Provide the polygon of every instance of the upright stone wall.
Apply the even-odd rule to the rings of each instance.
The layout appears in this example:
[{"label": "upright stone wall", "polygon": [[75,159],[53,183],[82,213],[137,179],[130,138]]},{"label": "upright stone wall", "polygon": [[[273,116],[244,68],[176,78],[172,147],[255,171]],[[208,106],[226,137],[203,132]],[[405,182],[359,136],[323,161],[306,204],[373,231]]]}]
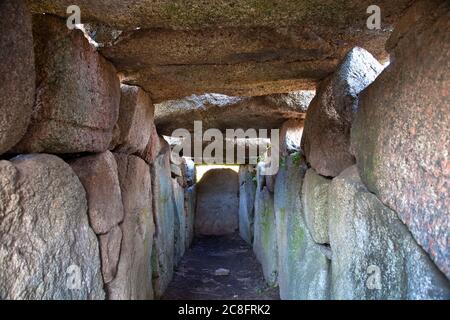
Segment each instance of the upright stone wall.
[{"label": "upright stone wall", "polygon": [[186,248],[186,236],[187,220],[185,208],[185,195],[183,187],[179,183],[177,179],[172,179],[172,183],[174,195],[174,205],[175,209],[174,222],[174,244],[175,248],[174,253],[174,260],[175,264],[178,264],[185,252]]},{"label": "upright stone wall", "polygon": [[39,300],[44,299],[71,300],[104,299],[104,295],[98,241],[88,222],[86,194],[81,183],[68,164],[56,156],[42,154],[20,156],[8,161],[0,161],[0,299],[8,299]]},{"label": "upright stone wall", "polygon": [[116,160],[111,152],[108,151],[100,154],[83,157],[69,162],[72,168],[79,178],[85,189],[88,203],[88,212],[90,224],[96,234],[99,237],[103,279],[106,285],[116,277],[122,240],[122,231],[119,225],[124,220],[124,210]]},{"label": "upright stone wall", "polygon": [[140,88],[135,86],[121,85],[121,89],[120,110],[117,124],[114,129],[114,138],[111,145],[115,152],[131,154],[143,154],[145,151],[152,133],[154,116],[154,107],[148,94]]},{"label": "upright stone wall", "polygon": [[175,207],[170,165],[170,152],[169,145],[160,137],[160,144],[162,147],[159,154],[156,158],[151,167],[153,196],[153,213],[156,227],[153,252],[152,260],[153,276],[153,281],[155,296],[157,298],[161,297],[172,279],[173,274],[175,251]]},{"label": "upright stone wall", "polygon": [[[30,16],[23,1],[4,1],[0,4],[1,48],[0,53],[1,87],[3,94],[0,100],[0,155],[6,151],[17,153],[45,152],[62,154],[66,162],[53,155],[39,154],[22,155],[0,163],[0,239],[0,299],[150,299],[161,296],[172,276],[174,256],[179,260],[192,241],[195,198],[193,182],[188,198],[183,194],[188,182],[186,170],[172,181],[169,160],[169,149],[159,137],[153,122],[154,107],[147,93],[138,87],[123,86],[121,91],[115,68],[93,48],[80,30],[68,30],[65,20],[47,15]],[[176,211],[180,222],[176,239],[174,235],[174,217]],[[187,215],[188,207],[192,217]]]},{"label": "upright stone wall", "polygon": [[124,220],[120,227],[123,235],[116,277],[107,285],[108,298],[115,300],[146,300],[153,299],[152,272],[152,267],[151,263],[153,240],[155,229],[152,213],[152,195],[150,170],[147,164],[141,159],[135,156],[130,156],[122,154],[116,154],[115,157],[117,162],[124,212]]},{"label": "upright stone wall", "polygon": [[[277,239],[275,218],[274,205],[274,196],[263,183],[258,183],[255,197],[254,230],[253,250],[257,258],[260,262],[262,266],[264,277],[267,283],[272,286],[276,286],[278,279],[278,262]],[[261,181],[265,181],[264,177],[257,180]]]},{"label": "upright stone wall", "polygon": [[249,165],[241,166],[240,165],[239,172],[239,234],[248,244],[253,245],[254,218],[255,195],[256,193],[256,167]]},{"label": "upright stone wall", "polygon": [[119,81],[114,66],[99,54],[89,43],[80,30],[68,30],[65,20],[50,15],[34,15],[33,20],[33,27],[34,47],[36,63],[36,95],[31,122],[23,139],[11,151],[18,153],[49,152],[48,153],[101,152],[108,150],[112,138],[113,130],[119,116],[120,88]]},{"label": "upright stone wall", "polygon": [[315,97],[308,108],[302,140],[302,148],[308,162],[315,171],[323,176],[334,177],[348,167],[355,163],[355,159],[350,150],[350,134],[351,126],[359,105],[359,93],[367,87],[379,74],[382,70],[381,64],[368,52],[361,48],[353,48],[345,57],[335,72],[320,84]]},{"label": "upright stone wall", "polygon": [[362,94],[361,107],[352,130],[352,145],[362,180],[371,192],[375,193],[384,204],[395,210],[419,243],[430,255],[441,270],[450,278],[449,226],[450,220],[449,210],[450,206],[450,155],[450,122],[449,101],[450,75],[448,71],[450,56],[450,4],[446,1],[419,1],[405,16],[388,44],[393,58],[391,64],[381,76]]},{"label": "upright stone wall", "polygon": [[312,237],[316,243],[323,244],[330,244],[328,225],[329,218],[328,205],[328,193],[331,180],[317,174],[313,169],[309,169],[306,173],[302,188],[302,201],[306,224]]},{"label": "upright stone wall", "polygon": [[196,185],[192,185],[185,189],[185,202],[186,222],[186,240],[185,244],[187,249],[192,245],[194,238],[195,232],[194,228],[195,224],[195,218],[196,202],[197,194],[196,189]]},{"label": "upright stone wall", "polygon": [[275,203],[276,229],[278,248],[278,280],[281,298],[290,300],[305,299],[321,300],[329,298],[330,261],[319,245],[314,242],[308,230],[304,215],[304,209],[302,203],[302,187],[307,168],[301,154],[297,153],[283,158],[282,165],[276,179],[275,190]]},{"label": "upright stone wall", "polygon": [[0,155],[4,153],[10,149],[21,140],[27,129],[31,116],[34,99],[35,89],[35,71],[31,14],[28,12],[25,0],[3,0],[0,4],[0,90]]},{"label": "upright stone wall", "polygon": [[418,245],[407,228],[400,220],[395,212],[384,206],[378,198],[369,192],[361,182],[357,168],[353,166],[334,179],[330,187],[329,204],[329,215],[330,241],[333,252],[332,267],[332,299],[366,299],[370,300],[379,299],[448,299],[450,295],[450,285],[448,280],[435,266],[427,255]]}]

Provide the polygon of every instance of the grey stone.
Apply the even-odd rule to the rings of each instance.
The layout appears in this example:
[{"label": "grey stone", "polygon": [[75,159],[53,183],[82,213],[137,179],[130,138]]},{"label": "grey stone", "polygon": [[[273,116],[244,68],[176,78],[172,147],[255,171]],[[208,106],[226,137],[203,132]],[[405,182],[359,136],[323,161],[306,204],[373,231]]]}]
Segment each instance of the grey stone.
[{"label": "grey stone", "polygon": [[1,94],[0,97],[0,154],[2,154],[17,144],[24,135],[27,129],[31,116],[35,90],[35,69],[33,45],[32,25],[31,16],[26,5],[26,0],[3,0],[0,4],[0,89]]},{"label": "grey stone", "polygon": [[160,140],[163,151],[156,158],[151,166],[153,197],[153,212],[156,228],[152,260],[153,276],[153,285],[156,298],[160,298],[166,289],[173,276],[175,244],[175,208],[170,165],[170,151],[166,141]]},{"label": "grey stone", "polygon": [[319,175],[312,169],[311,169],[306,172],[303,183],[302,194],[302,199],[306,225],[314,241],[319,244],[325,244],[329,243],[328,226],[329,223],[328,218],[328,191],[331,180],[325,178]]},{"label": "grey stone", "polygon": [[331,247],[333,251],[332,268],[332,299],[368,299],[449,299],[450,285],[444,274],[438,271],[424,251],[419,247],[405,225],[401,222],[396,213],[385,206],[363,185],[360,179],[357,167],[353,166],[344,171],[341,175],[334,179],[329,189],[330,235]]},{"label": "grey stone", "polygon": [[301,141],[303,134],[304,124],[304,120],[296,119],[292,119],[283,123],[280,130],[280,152],[281,156],[286,156],[292,153],[299,152],[301,151]]},{"label": "grey stone", "polygon": [[275,217],[273,199],[273,194],[269,192],[267,188],[263,186],[263,190],[257,189],[255,199],[254,234],[253,249],[257,258],[261,264],[266,282],[273,287],[277,284],[278,272],[278,264],[277,241]]},{"label": "grey stone", "polygon": [[254,210],[253,250],[257,258],[261,263],[265,279],[268,284],[272,286],[276,285],[278,280],[278,253],[277,236],[276,221],[274,209],[274,195],[269,191],[265,185],[265,177],[261,174],[264,167],[264,163],[260,163],[257,165],[256,178],[257,183],[256,188]]},{"label": "grey stone", "polygon": [[10,161],[0,161],[0,299],[5,300],[27,299],[38,300],[46,299],[69,300],[105,299],[97,238],[89,225],[87,213],[87,203],[84,189],[70,166],[56,156],[42,154],[16,157]]},{"label": "grey stone", "polygon": [[190,158],[185,158],[186,170],[186,177],[187,185],[190,186],[191,186],[197,183],[196,174],[195,162]]},{"label": "grey stone", "polygon": [[239,187],[238,175],[232,169],[213,169],[206,172],[197,185],[197,206],[195,222],[195,231],[197,235],[222,235],[234,233],[238,228],[238,219],[239,201],[238,197]]},{"label": "grey stone", "polygon": [[411,7],[404,24],[405,33],[391,51],[394,59],[391,64],[373,84],[361,96],[361,107],[356,117],[352,131],[352,148],[356,157],[362,180],[369,190],[377,195],[382,202],[397,212],[402,221],[408,226],[417,241],[430,255],[440,269],[450,278],[450,253],[449,249],[450,201],[450,126],[449,97],[450,75],[446,67],[450,58],[450,36],[447,31],[450,27],[450,4],[446,1],[439,1],[442,5],[435,10],[435,1],[425,1],[422,5],[425,11],[416,21],[416,6]]},{"label": "grey stone", "polygon": [[135,156],[129,156],[125,154],[115,154],[117,163],[123,203],[124,207],[124,222],[120,225],[122,233],[122,241],[119,260],[116,277],[106,286],[109,300],[148,300],[153,299],[152,272],[151,257],[152,253],[153,239],[155,229],[152,212],[152,194],[150,170],[147,164],[141,159]]},{"label": "grey stone", "polygon": [[197,196],[196,189],[196,184],[185,189],[185,199],[186,221],[186,250],[192,245],[194,238],[195,233],[194,232],[195,220],[196,200]]},{"label": "grey stone", "polygon": [[102,272],[104,283],[107,284],[109,283],[116,277],[119,259],[121,250],[122,234],[121,228],[119,226],[115,226],[107,233],[99,236],[100,252],[101,256]]},{"label": "grey stone", "polygon": [[297,154],[292,154],[283,160],[283,164],[278,173],[276,181],[274,204],[276,220],[276,228],[278,247],[278,264],[279,268],[278,281],[280,292],[280,298],[288,300],[325,300],[329,298],[330,275],[330,263],[323,251],[323,247],[314,242],[306,226],[302,204],[302,187],[307,168],[303,159]]},{"label": "grey stone", "polygon": [[354,48],[346,56],[336,72],[323,81],[317,91],[317,95],[313,100],[307,112],[302,140],[302,148],[308,162],[317,173],[324,176],[334,177],[348,167],[355,163],[355,158],[350,152],[350,132],[354,116],[358,109],[359,103],[359,93],[372,83],[382,70],[382,65],[368,52],[360,48]]},{"label": "grey stone", "polygon": [[115,226],[122,222],[124,215],[124,211],[116,161],[113,154],[109,151],[95,155],[83,157],[69,162],[72,168],[79,178],[85,189],[88,202],[88,209],[90,224],[96,234],[106,234]]},{"label": "grey stone", "polygon": [[186,231],[187,225],[185,207],[185,199],[184,188],[180,185],[176,179],[172,179],[173,191],[174,198],[173,199],[175,208],[174,231],[174,248],[175,246],[174,255],[174,260],[176,265],[180,261],[184,254],[186,249]]},{"label": "grey stone", "polygon": [[202,129],[206,130],[211,128],[218,129],[225,133],[226,129],[235,128],[239,128],[244,130],[251,129],[271,129],[280,128],[283,123],[290,119],[303,119],[306,111],[311,100],[314,95],[314,91],[300,91],[292,93],[251,97],[235,97],[218,94],[192,95],[183,99],[166,101],[156,105],[155,120],[159,133],[170,136],[177,128],[184,128],[193,133],[194,127],[194,121],[202,121]]},{"label": "grey stone", "polygon": [[254,166],[248,165],[241,165],[239,171],[239,182],[240,186],[239,197],[239,234],[248,244],[253,245],[254,218],[254,212],[256,189],[256,171]]}]

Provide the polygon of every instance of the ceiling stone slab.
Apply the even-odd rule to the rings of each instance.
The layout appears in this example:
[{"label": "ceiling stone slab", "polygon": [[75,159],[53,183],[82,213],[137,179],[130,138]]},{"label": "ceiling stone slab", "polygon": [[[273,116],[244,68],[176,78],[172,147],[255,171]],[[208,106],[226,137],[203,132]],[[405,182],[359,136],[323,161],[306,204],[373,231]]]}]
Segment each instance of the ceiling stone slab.
[{"label": "ceiling stone slab", "polygon": [[155,105],[155,123],[160,134],[168,136],[171,136],[174,130],[182,128],[193,132],[194,128],[194,121],[202,121],[202,126],[203,132],[211,128],[218,129],[225,133],[226,129],[271,129],[280,128],[285,121],[291,119],[303,120],[308,107],[315,94],[315,91],[303,91],[287,94],[283,94],[255,97],[232,97],[216,94],[208,94],[200,96],[191,96],[181,100],[168,101]]},{"label": "ceiling stone slab", "polygon": [[[89,24],[88,30],[100,43],[99,51],[115,65],[121,76],[123,83],[140,86],[149,92],[154,102],[178,99],[194,94],[217,93],[235,96],[256,96],[310,89],[315,89],[317,83],[332,73],[348,51],[357,46],[366,49],[383,62],[389,57],[384,47],[395,23],[414,0],[378,0],[377,5],[381,7],[382,21],[382,30],[370,31],[365,24],[368,18],[367,8],[373,4],[373,0],[348,0],[344,1],[326,0],[211,0],[207,1],[159,0],[78,0],[77,4],[81,10],[81,22]],[[73,0],[27,0],[34,13],[48,13],[65,17],[68,6],[73,4]]]},{"label": "ceiling stone slab", "polygon": [[[344,27],[352,27],[363,28],[368,15],[366,11],[369,6],[374,4],[372,0],[348,0],[344,1],[328,0],[208,0],[187,1],[183,0],[77,0],[76,4],[81,8],[83,23],[94,21],[129,30],[137,28],[202,29],[208,27],[267,27],[321,25],[337,29]],[[74,4],[74,0],[27,0],[31,8],[36,13],[46,12],[65,17],[67,7]],[[404,11],[413,1],[409,0],[378,0],[376,4],[380,6],[384,17],[383,25],[390,25],[396,21],[398,14]]]}]

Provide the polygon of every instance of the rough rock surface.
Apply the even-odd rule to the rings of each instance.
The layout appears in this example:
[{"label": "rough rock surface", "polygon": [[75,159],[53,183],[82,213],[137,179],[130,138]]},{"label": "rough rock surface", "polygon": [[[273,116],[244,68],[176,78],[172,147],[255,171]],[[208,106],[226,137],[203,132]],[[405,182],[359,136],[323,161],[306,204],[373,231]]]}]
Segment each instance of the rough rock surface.
[{"label": "rough rock surface", "polygon": [[122,237],[122,232],[120,226],[115,226],[108,233],[99,236],[100,251],[101,257],[102,271],[104,283],[107,284],[113,280],[116,276],[121,249]]},{"label": "rough rock surface", "polygon": [[278,263],[277,240],[273,194],[269,192],[265,186],[258,185],[255,197],[254,228],[253,250],[262,267],[265,280],[270,286],[274,286],[277,284],[278,274]]},{"label": "rough rock surface", "polygon": [[312,91],[300,91],[295,93],[273,95],[257,97],[235,97],[218,94],[207,94],[200,96],[193,95],[180,100],[173,100],[160,103],[155,106],[155,122],[160,134],[171,136],[174,130],[180,128],[184,128],[193,133],[194,128],[194,121],[202,121],[203,131],[212,128],[218,129],[225,133],[226,129],[240,128],[245,130],[250,129],[269,129],[280,128],[284,121],[292,118],[299,119],[304,118],[305,113],[314,95]]},{"label": "rough rock surface", "polygon": [[448,299],[450,294],[450,285],[448,279],[436,267],[425,252],[415,241],[407,228],[400,220],[395,212],[389,209],[381,203],[376,196],[369,192],[362,183],[356,166],[352,166],[346,170],[331,183],[329,194],[330,226],[330,240],[333,253],[332,266],[332,299]]},{"label": "rough rock surface", "polygon": [[320,246],[314,242],[306,226],[302,204],[302,194],[301,190],[307,168],[303,159],[294,154],[287,157],[277,176],[275,190],[274,202],[278,249],[278,264],[279,268],[278,281],[281,298],[289,300],[323,300],[329,298],[330,274],[330,263]]},{"label": "rough rock surface", "polygon": [[239,193],[239,233],[242,238],[249,244],[253,244],[254,218],[254,212],[256,189],[256,180],[255,176],[256,174],[254,166],[244,165],[239,167],[239,186],[240,184]]},{"label": "rough rock surface", "polygon": [[108,298],[114,300],[148,300],[153,299],[152,272],[151,257],[152,253],[153,239],[155,229],[152,212],[152,194],[150,170],[147,164],[140,158],[123,154],[115,154],[117,163],[122,196],[124,208],[124,222],[120,225],[122,232],[122,241],[119,260],[116,277],[107,286]]},{"label": "rough rock surface", "polygon": [[64,20],[47,15],[34,15],[33,20],[33,30],[36,65],[36,98],[31,123],[24,137],[12,151],[22,153],[42,152],[61,153],[92,152],[102,152],[107,150],[111,142],[113,128],[118,119],[120,96],[120,86],[116,71],[112,64],[96,52],[95,48],[91,47],[81,31],[77,30],[72,31],[67,28]]},{"label": "rough rock surface", "polygon": [[235,232],[238,228],[238,221],[239,201],[238,197],[239,189],[239,179],[237,174],[230,169],[212,169],[207,172],[197,184],[197,206],[195,222],[195,233],[198,235],[223,235]]},{"label": "rough rock surface", "polygon": [[124,215],[124,211],[116,161],[113,154],[108,151],[103,153],[95,155],[83,157],[69,162],[72,168],[77,175],[86,190],[86,195],[88,202],[88,211],[90,224],[96,234],[106,234],[115,226],[122,222]]},{"label": "rough rock surface", "polygon": [[319,244],[329,244],[328,226],[329,224],[328,209],[328,191],[331,180],[325,178],[319,175],[312,169],[310,169],[305,174],[302,190],[302,198],[306,224],[311,235],[315,242]]},{"label": "rough rock surface", "polygon": [[[97,21],[124,29],[132,30],[138,27],[142,29],[157,28],[178,29],[199,29],[199,27],[209,28],[242,27],[277,27],[293,25],[317,25],[329,27],[335,30],[343,27],[365,23],[367,18],[366,9],[372,2],[367,0],[359,1],[351,1],[341,4],[331,1],[324,0],[316,1],[305,1],[300,4],[294,0],[288,0],[281,3],[264,2],[263,3],[239,0],[213,0],[206,3],[198,2],[192,2],[186,3],[181,0],[156,2],[149,0],[136,2],[132,0],[100,0],[93,4],[88,0],[82,0],[78,3],[84,13],[83,17],[85,22]],[[65,17],[67,8],[71,4],[70,0],[29,0],[31,9],[37,13],[46,12]],[[409,3],[408,1],[400,1],[394,4],[385,0],[378,2],[387,18],[382,22],[390,25],[396,20],[397,16]]]},{"label": "rough rock surface", "polygon": [[448,1],[437,1],[443,4],[440,8],[430,12],[431,2],[422,3],[426,9],[423,18],[412,24],[408,24],[407,33],[402,36],[396,45],[391,44],[394,59],[391,64],[373,84],[362,94],[360,110],[357,115],[352,132],[352,144],[362,179],[369,190],[377,195],[382,202],[397,212],[402,220],[409,228],[417,241],[431,256],[440,269],[450,278],[449,226],[450,220],[449,210],[450,206],[450,124],[449,101],[450,76],[446,67],[450,59],[450,36],[447,31],[450,26],[450,6]]},{"label": "rough rock surface", "polygon": [[160,298],[166,289],[173,277],[174,259],[174,241],[175,237],[174,233],[175,219],[175,208],[170,167],[170,152],[168,144],[163,139],[159,139],[162,146],[161,152],[157,157],[151,166],[153,197],[153,212],[156,229],[154,244],[152,261],[153,275],[153,285],[156,298]]},{"label": "rough rock surface", "polygon": [[22,138],[25,133],[31,117],[32,108],[34,100],[35,84],[35,77],[34,58],[31,15],[28,10],[24,0],[5,0],[0,3],[0,49],[0,91],[2,94],[0,96],[0,154],[4,153],[14,146]]},{"label": "rough rock surface", "polygon": [[[377,1],[383,15],[381,30],[369,30],[366,26],[368,7],[373,4],[370,0],[354,0],[342,2],[327,0],[311,1],[288,0],[282,2],[236,0],[199,2],[169,1],[101,0],[94,3],[85,0],[78,3],[82,9],[84,22],[103,22],[113,28],[126,31],[112,41],[112,45],[102,48],[102,53],[117,65],[127,83],[142,86],[157,101],[180,98],[194,94],[213,92],[231,95],[254,96],[273,93],[282,93],[315,87],[316,82],[332,73],[347,51],[356,46],[364,47],[381,59],[386,57],[384,45],[391,32],[393,24],[412,0],[399,0],[394,3],[388,0]],[[35,13],[47,12],[66,18],[66,8],[72,3],[68,0],[48,1],[29,0]]]},{"label": "rough rock surface", "polygon": [[192,186],[192,185],[196,184],[197,180],[196,174],[196,170],[195,163],[192,158],[184,158],[185,163],[186,167],[185,171],[186,181],[188,186]]},{"label": "rough rock surface", "polygon": [[30,299],[36,300],[47,299],[76,299],[105,299],[97,238],[89,225],[87,213],[87,203],[84,190],[76,175],[64,161],[55,156],[42,154],[16,157],[10,161],[0,161],[0,260],[2,264],[0,271],[0,296],[1,300]]},{"label": "rough rock surface", "polygon": [[336,72],[321,83],[307,113],[302,141],[302,148],[308,162],[317,173],[324,176],[334,177],[338,175],[345,169],[355,163],[355,158],[350,152],[350,132],[354,116],[359,106],[359,93],[372,83],[382,70],[382,65],[368,52],[360,48],[354,48],[348,53]]},{"label": "rough rock surface", "polygon": [[131,154],[137,153],[140,154],[144,152],[149,142],[149,137],[151,136],[153,128],[154,112],[154,107],[147,93],[138,87],[134,86],[121,85],[121,90],[120,109],[117,129],[120,131],[119,139],[115,143],[115,152]]},{"label": "rough rock surface", "polygon": [[184,254],[186,249],[186,234],[187,222],[185,208],[185,197],[183,188],[176,179],[172,179],[173,191],[174,197],[173,199],[175,208],[174,231],[174,247],[175,245],[174,257],[175,265],[180,261]]},{"label": "rough rock surface", "polygon": [[160,143],[160,138],[157,132],[156,128],[157,127],[153,124],[151,128],[151,133],[147,144],[143,152],[137,154],[142,158],[149,164],[152,164],[160,152],[162,147]]},{"label": "rough rock surface", "polygon": [[301,142],[303,134],[304,126],[304,121],[297,119],[292,119],[283,123],[280,130],[280,156],[286,156],[292,153],[300,152],[301,148]]},{"label": "rough rock surface", "polygon": [[185,200],[186,222],[186,240],[185,244],[187,249],[192,245],[194,238],[195,215],[196,205],[196,199],[197,195],[196,190],[196,184],[185,189]]}]

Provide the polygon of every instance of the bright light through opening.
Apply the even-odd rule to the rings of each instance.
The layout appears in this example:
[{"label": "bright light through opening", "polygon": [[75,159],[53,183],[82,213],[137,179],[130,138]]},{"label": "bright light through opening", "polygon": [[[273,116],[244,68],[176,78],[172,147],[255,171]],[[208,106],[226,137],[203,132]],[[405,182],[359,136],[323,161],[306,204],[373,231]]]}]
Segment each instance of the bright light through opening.
[{"label": "bright light through opening", "polygon": [[230,169],[236,172],[237,174],[239,171],[239,165],[196,165],[196,176],[197,182],[199,182],[205,173],[213,169],[224,169],[222,168]]}]

